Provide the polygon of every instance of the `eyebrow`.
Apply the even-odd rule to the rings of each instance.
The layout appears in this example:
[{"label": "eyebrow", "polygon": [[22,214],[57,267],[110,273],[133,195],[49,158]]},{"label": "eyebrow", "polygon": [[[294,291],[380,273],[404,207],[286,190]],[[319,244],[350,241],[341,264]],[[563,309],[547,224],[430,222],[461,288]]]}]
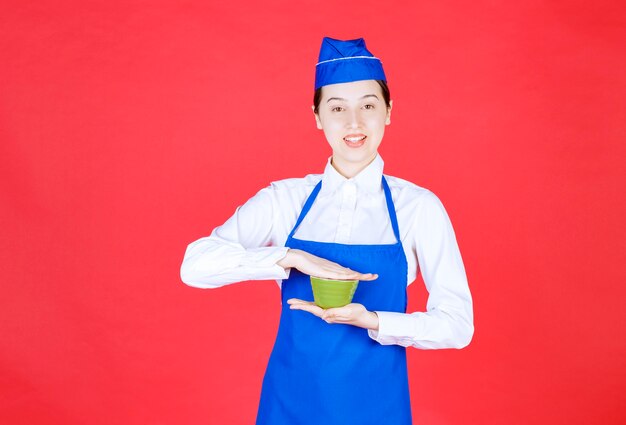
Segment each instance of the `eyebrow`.
[{"label": "eyebrow", "polygon": [[[327,100],[327,103],[333,100],[344,101],[346,101],[346,99],[337,97],[332,97]],[[374,94],[368,94],[363,96],[359,99],[364,99],[369,97],[373,97],[379,100],[378,96],[377,96]]]}]

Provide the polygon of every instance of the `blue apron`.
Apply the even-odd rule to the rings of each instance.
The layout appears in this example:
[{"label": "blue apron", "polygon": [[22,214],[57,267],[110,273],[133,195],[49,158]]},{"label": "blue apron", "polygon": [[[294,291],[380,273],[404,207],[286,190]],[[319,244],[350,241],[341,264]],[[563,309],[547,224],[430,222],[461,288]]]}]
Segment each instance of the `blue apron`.
[{"label": "blue apron", "polygon": [[[282,309],[278,333],[264,378],[256,425],[309,424],[322,425],[379,424],[401,425],[412,424],[405,348],[398,345],[382,345],[370,338],[366,329],[344,324],[330,324],[307,312],[290,309],[287,300],[291,298],[314,300],[309,276],[293,268],[288,279],[281,282]],[[397,242],[393,244],[373,245],[352,245],[301,240],[292,236],[310,209],[321,188],[321,180],[308,198],[285,244],[289,248],[302,250],[360,272],[379,274],[377,281],[360,281],[352,302],[362,304],[369,310],[405,312],[407,303],[406,289],[407,263],[400,239],[395,209],[387,182],[383,176],[382,182],[391,223]]]}]

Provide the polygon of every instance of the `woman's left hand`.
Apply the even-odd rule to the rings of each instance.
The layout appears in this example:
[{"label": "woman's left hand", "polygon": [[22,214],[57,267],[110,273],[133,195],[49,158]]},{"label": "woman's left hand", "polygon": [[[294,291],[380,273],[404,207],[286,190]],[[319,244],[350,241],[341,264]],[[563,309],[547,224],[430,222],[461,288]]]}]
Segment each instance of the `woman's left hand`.
[{"label": "woman's left hand", "polygon": [[362,304],[352,303],[342,307],[326,309],[321,308],[314,303],[294,298],[287,301],[290,305],[290,309],[303,310],[315,315],[330,324],[335,323],[348,324],[367,329],[378,330],[378,317],[376,313],[368,311]]}]

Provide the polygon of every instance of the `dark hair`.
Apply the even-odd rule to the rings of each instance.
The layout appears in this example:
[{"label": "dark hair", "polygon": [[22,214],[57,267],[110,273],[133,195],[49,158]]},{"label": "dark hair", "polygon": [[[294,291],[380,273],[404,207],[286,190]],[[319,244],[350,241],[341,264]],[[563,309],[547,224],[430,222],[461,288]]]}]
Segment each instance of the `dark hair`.
[{"label": "dark hair", "polygon": [[[387,83],[383,80],[375,80],[380,86],[382,91],[383,97],[388,109],[390,106],[390,92]],[[315,90],[313,102],[314,106],[314,111],[317,115],[322,96],[322,87]]]}]

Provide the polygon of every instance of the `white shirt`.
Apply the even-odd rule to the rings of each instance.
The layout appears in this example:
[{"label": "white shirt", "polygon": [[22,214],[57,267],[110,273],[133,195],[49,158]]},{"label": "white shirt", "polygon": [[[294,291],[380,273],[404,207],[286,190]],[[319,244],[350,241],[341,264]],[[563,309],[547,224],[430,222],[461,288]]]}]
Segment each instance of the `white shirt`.
[{"label": "white shirt", "polygon": [[[396,242],[391,224],[381,181],[384,163],[380,155],[354,178],[347,179],[336,171],[329,158],[323,175],[316,174],[273,182],[246,202],[222,225],[214,229],[210,236],[202,238],[188,245],[181,268],[181,278],[187,285],[200,288],[215,288],[239,281],[276,279],[279,285],[290,273],[276,264],[289,250],[284,245],[308,197],[317,183],[322,179],[322,188],[313,205],[294,235],[297,239],[348,244],[388,244]],[[376,311],[379,319],[379,331],[368,330],[369,336],[383,345],[396,344],[424,349],[461,348],[468,345],[473,335],[473,314],[472,301],[462,260],[451,223],[442,204],[432,192],[402,179],[385,175],[390,188],[397,215],[401,240],[408,264],[407,285],[415,281],[419,268],[429,294],[426,312],[405,313]],[[366,274],[370,270],[357,270]]]}]

